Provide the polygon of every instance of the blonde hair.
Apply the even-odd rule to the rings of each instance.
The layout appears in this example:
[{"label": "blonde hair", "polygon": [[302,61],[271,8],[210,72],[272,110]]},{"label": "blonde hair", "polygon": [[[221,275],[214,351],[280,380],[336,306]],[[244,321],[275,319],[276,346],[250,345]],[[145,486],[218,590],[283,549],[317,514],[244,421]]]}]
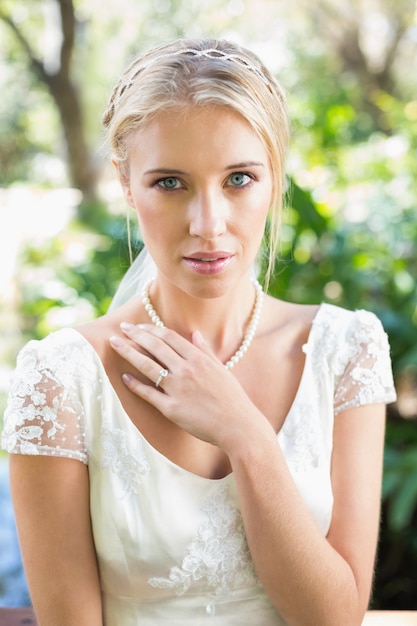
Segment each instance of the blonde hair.
[{"label": "blonde hair", "polygon": [[218,105],[228,107],[241,115],[252,127],[267,150],[273,177],[273,192],[270,215],[269,236],[269,257],[265,280],[267,286],[275,265],[278,248],[285,183],[285,161],[289,143],[289,123],[284,92],[282,88],[254,53],[234,43],[222,40],[204,39],[175,41],[157,46],[136,59],[126,70],[115,87],[103,116],[103,123],[107,130],[107,142],[121,170],[128,174],[130,143],[134,132],[148,124],[159,113],[168,109],[178,109],[190,106]]}]

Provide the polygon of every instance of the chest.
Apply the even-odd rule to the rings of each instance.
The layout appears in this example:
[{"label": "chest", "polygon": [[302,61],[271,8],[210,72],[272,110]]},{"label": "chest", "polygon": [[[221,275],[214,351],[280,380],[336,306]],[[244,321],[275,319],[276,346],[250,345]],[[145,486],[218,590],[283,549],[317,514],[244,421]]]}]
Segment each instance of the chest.
[{"label": "chest", "polygon": [[[152,447],[177,465],[197,475],[209,478],[220,478],[231,472],[230,462],[224,452],[217,447],[195,438],[172,422],[152,406],[131,392],[122,382],[122,374],[126,367],[126,363],[112,356],[104,361],[106,372],[128,418]],[[244,359],[232,370],[251,401],[271,424],[276,432],[280,430],[296,396],[304,366],[305,356],[301,348],[303,337],[296,342],[292,341],[282,342],[279,348],[265,337],[252,343],[250,358]]]}]

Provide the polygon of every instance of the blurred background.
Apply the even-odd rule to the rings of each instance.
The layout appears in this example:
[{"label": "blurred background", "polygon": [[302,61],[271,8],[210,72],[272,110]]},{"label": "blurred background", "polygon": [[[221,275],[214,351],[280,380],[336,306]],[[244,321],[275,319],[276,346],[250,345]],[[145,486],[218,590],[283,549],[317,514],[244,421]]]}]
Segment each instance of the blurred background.
[{"label": "blurred background", "polygon": [[[179,36],[213,36],[229,38],[253,49],[277,76],[289,93],[293,138],[288,170],[290,189],[276,276],[269,291],[282,298],[305,303],[324,301],[354,309],[363,307],[378,314],[389,336],[399,402],[389,406],[385,458],[381,539],[372,608],[387,609],[417,609],[417,136],[417,8],[415,0],[219,0],[13,0],[0,0],[0,431],[10,374],[19,348],[31,338],[40,338],[59,327],[78,324],[105,312],[119,280],[129,265],[126,208],[102,147],[101,115],[111,88],[130,58],[149,45]],[[0,452],[0,606],[21,606],[29,603],[15,531],[8,487],[6,454]]]}]

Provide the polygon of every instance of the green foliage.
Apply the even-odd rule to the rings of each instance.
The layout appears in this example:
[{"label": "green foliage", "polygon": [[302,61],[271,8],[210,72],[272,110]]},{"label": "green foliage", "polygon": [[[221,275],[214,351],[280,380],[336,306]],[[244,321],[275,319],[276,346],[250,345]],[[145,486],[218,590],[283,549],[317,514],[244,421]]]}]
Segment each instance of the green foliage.
[{"label": "green foliage", "polygon": [[[47,164],[57,163],[57,159],[52,154],[53,148],[57,148],[55,138],[57,129],[56,116],[50,105],[49,98],[39,91],[37,84],[26,72],[22,73],[20,64],[11,62],[4,74],[4,80],[0,79],[0,85],[3,94],[0,100],[0,160],[2,164],[0,171],[0,185],[5,186],[17,180],[25,180],[31,176],[36,176],[40,182],[45,176],[41,169]],[[61,164],[58,169],[63,169]]]},{"label": "green foliage", "polygon": [[417,430],[415,421],[407,421],[397,418],[391,418],[387,425],[387,444],[385,454],[385,464],[383,490],[383,501],[381,533],[378,566],[376,572],[374,600],[374,608],[416,609],[417,582],[414,575],[417,561],[417,538],[415,530],[417,523],[416,491],[417,461]]},{"label": "green foliage", "polygon": [[[101,223],[100,233],[86,228],[85,224],[74,222],[59,236],[38,246],[27,247],[21,260],[19,281],[22,298],[21,312],[22,320],[22,328],[26,337],[42,338],[47,334],[63,326],[79,324],[100,316],[106,312],[116,288],[129,265],[129,250],[126,237],[126,221],[124,217],[108,215]],[[136,237],[132,242],[134,251],[140,247]],[[131,229],[135,233],[135,225]]]},{"label": "green foliage", "polygon": [[399,450],[396,446],[387,448],[385,458],[385,473],[383,495],[385,500],[390,499],[391,503],[387,520],[390,527],[393,531],[402,531],[411,523],[417,498],[417,441],[414,436],[407,441],[408,446],[414,440],[414,446],[404,451]]},{"label": "green foliage", "polygon": [[[383,515],[379,556],[374,593],[374,608],[391,609],[416,609],[417,585],[413,574],[417,569],[417,405],[417,255],[417,236],[415,159],[417,140],[417,106],[414,101],[405,102],[378,91],[374,98],[389,134],[385,135],[376,130],[365,138],[359,134],[350,133],[349,143],[338,145],[340,138],[338,128],[347,128],[361,116],[360,110],[352,119],[352,112],[344,107],[342,94],[340,107],[334,101],[330,107],[337,112],[337,125],[324,124],[323,137],[319,142],[321,128],[312,122],[313,126],[301,127],[302,111],[298,123],[299,135],[296,140],[297,148],[302,156],[292,168],[294,178],[303,189],[302,193],[295,187],[287,224],[279,271],[271,289],[277,296],[306,303],[323,299],[348,308],[364,308],[376,312],[388,332],[399,397],[398,405],[389,407],[383,485]],[[408,380],[408,392],[414,400],[403,416],[404,398],[403,380]],[[341,119],[344,111],[348,114],[344,125]],[[333,97],[336,101],[337,91],[333,90]]]}]

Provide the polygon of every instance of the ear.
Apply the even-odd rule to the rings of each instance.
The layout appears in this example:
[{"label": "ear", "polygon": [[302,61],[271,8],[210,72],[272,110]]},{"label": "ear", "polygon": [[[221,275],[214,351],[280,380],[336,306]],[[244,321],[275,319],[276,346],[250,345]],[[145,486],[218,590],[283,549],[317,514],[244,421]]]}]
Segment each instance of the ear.
[{"label": "ear", "polygon": [[125,168],[121,167],[119,162],[113,158],[112,163],[115,168],[117,172],[122,189],[125,198],[129,206],[136,209],[130,187],[130,179],[127,172],[126,173]]}]

